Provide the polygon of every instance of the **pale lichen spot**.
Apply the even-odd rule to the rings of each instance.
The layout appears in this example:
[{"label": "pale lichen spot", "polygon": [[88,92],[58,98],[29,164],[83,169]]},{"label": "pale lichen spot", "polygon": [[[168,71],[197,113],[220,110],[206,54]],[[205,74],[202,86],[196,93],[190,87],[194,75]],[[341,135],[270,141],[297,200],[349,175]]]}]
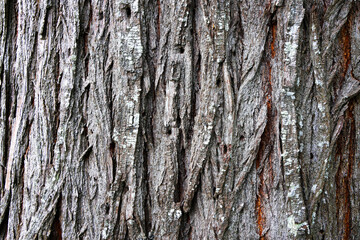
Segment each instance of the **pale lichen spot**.
[{"label": "pale lichen spot", "polygon": [[292,215],[288,217],[287,222],[287,226],[289,230],[290,234],[296,237],[298,233],[298,230],[303,227],[308,225],[308,223],[306,222],[299,223],[299,224],[295,222],[295,217]]},{"label": "pale lichen spot", "polygon": [[180,219],[180,218],[182,214],[181,210],[176,210],[175,217],[176,220]]},{"label": "pale lichen spot", "polygon": [[315,193],[317,186],[316,184],[312,186],[311,190],[314,194]]}]

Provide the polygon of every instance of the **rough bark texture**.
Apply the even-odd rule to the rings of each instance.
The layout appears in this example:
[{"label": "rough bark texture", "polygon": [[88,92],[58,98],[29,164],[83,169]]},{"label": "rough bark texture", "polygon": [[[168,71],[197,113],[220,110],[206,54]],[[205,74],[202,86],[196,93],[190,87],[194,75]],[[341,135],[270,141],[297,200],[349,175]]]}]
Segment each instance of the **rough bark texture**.
[{"label": "rough bark texture", "polygon": [[360,239],[360,2],[348,0],[255,0],[2,0],[0,4],[0,199],[0,239],[292,239]]}]

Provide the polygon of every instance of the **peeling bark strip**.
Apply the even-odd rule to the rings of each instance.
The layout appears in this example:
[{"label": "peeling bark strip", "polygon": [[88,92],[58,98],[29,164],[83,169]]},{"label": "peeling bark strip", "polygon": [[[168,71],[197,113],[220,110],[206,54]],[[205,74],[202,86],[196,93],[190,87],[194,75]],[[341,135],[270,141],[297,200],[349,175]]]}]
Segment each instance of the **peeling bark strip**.
[{"label": "peeling bark strip", "polygon": [[360,1],[328,0],[324,1],[292,0],[287,1],[185,0],[67,0],[7,0],[0,3],[0,239],[278,239],[356,239],[360,238],[360,136]]}]

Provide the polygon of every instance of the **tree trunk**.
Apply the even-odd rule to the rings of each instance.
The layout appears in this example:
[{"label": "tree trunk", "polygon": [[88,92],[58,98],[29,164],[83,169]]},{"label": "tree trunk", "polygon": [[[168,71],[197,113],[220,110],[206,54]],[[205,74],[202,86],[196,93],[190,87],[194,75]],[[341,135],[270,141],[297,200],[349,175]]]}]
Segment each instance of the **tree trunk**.
[{"label": "tree trunk", "polygon": [[2,0],[0,4],[0,102],[0,239],[293,239],[360,239],[360,56],[360,1],[342,0],[265,0],[36,0]]}]

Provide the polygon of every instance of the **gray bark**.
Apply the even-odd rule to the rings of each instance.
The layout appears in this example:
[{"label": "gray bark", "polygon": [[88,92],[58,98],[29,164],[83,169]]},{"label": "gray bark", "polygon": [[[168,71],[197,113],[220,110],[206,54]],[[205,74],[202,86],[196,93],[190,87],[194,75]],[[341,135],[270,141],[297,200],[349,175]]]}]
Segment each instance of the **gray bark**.
[{"label": "gray bark", "polygon": [[360,2],[353,0],[275,0],[259,1],[235,0],[5,0],[0,3],[0,239],[351,239],[360,239]]}]

